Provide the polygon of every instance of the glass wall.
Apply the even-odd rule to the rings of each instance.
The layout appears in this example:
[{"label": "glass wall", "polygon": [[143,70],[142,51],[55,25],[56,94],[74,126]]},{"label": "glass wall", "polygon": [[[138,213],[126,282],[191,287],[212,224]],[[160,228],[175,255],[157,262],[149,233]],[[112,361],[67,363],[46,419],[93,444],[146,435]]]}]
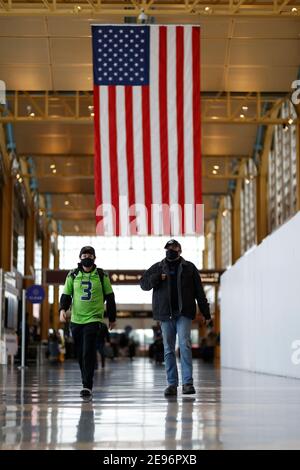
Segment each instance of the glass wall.
[{"label": "glass wall", "polygon": [[257,170],[254,162],[251,158],[247,163],[244,164],[244,178],[240,195],[241,227],[241,254],[245,253],[249,249],[256,244],[256,205],[256,182]]},{"label": "glass wall", "polygon": [[232,210],[231,197],[226,195],[223,200],[223,204],[221,224],[221,241],[222,263],[222,268],[226,269],[232,265]]},{"label": "glass wall", "polygon": [[[71,269],[76,267],[79,260],[79,253],[82,246],[89,245],[95,246],[96,254],[96,263],[99,267],[109,270],[147,269],[152,265],[165,257],[164,245],[169,239],[169,237],[98,237],[58,236],[58,247],[60,251],[60,269]],[[150,304],[152,293],[141,290],[140,286],[120,286],[114,286],[114,290],[119,303],[124,304]],[[182,244],[182,256],[186,259],[193,262],[200,270],[202,267],[202,254],[204,242],[204,237],[175,237]],[[60,293],[62,292],[62,288],[60,288]]]},{"label": "glass wall", "polygon": [[[269,154],[268,171],[268,227],[270,233],[283,223],[296,212],[297,206],[297,144],[296,125],[289,125],[285,124],[275,126],[271,150]],[[282,106],[280,112],[280,117],[293,120],[297,118],[294,108],[291,102],[287,101]]]}]

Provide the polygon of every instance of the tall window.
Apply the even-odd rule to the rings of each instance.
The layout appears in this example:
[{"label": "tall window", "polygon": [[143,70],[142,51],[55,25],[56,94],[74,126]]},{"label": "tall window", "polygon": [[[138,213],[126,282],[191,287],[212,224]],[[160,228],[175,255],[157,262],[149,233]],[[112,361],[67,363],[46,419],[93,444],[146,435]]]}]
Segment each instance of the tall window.
[{"label": "tall window", "polygon": [[225,196],[223,202],[222,214],[221,225],[221,239],[222,261],[222,268],[229,268],[232,264],[232,211],[231,196]]},{"label": "tall window", "polygon": [[256,180],[257,170],[254,162],[251,158],[244,166],[244,178],[240,195],[241,224],[241,250],[242,254],[256,244]]},{"label": "tall window", "polygon": [[[296,212],[297,198],[297,172],[296,149],[297,141],[295,125],[275,125],[272,146],[269,155],[268,178],[268,218],[269,232],[271,232],[276,228],[282,224]],[[287,100],[282,106],[280,110],[280,117],[284,119],[296,119],[297,115],[291,102]]]},{"label": "tall window", "polygon": [[207,246],[206,245],[207,253],[207,268],[210,269],[214,269],[215,267],[215,232],[216,230],[215,225],[215,221],[211,219],[208,223],[207,228],[206,242]]}]

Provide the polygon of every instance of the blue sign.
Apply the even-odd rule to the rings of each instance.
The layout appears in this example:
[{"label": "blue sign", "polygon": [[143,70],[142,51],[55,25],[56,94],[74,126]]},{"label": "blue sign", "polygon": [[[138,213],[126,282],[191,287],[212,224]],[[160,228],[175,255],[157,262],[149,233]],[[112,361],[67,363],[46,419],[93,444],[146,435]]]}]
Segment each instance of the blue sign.
[{"label": "blue sign", "polygon": [[34,304],[38,304],[42,303],[45,297],[45,293],[44,288],[40,285],[33,285],[26,289],[26,299],[30,302]]}]

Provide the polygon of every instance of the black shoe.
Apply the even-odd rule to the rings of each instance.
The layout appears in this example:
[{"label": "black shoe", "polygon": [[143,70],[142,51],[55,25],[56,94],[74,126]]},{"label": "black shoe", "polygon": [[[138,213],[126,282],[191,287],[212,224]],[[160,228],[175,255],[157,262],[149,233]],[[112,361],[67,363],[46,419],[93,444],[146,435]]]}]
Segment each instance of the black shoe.
[{"label": "black shoe", "polygon": [[88,388],[83,388],[80,392],[80,396],[86,398],[91,397],[92,395],[92,390]]},{"label": "black shoe", "polygon": [[193,384],[184,384],[182,388],[183,388],[182,393],[185,394],[195,394],[196,392],[194,387]]},{"label": "black shoe", "polygon": [[177,394],[177,386],[173,385],[170,385],[165,389],[164,394],[166,397],[169,396],[176,396]]}]

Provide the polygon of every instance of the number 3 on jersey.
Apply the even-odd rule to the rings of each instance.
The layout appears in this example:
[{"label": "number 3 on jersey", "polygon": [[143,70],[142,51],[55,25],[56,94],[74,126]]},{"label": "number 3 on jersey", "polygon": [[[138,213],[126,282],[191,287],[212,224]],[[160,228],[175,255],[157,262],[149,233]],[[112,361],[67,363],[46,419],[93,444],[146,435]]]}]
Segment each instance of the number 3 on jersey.
[{"label": "number 3 on jersey", "polygon": [[86,285],[87,287],[83,289],[83,292],[87,295],[85,296],[81,296],[81,300],[89,300],[91,299],[91,295],[92,283],[91,281],[82,281],[81,285],[83,286]]}]

